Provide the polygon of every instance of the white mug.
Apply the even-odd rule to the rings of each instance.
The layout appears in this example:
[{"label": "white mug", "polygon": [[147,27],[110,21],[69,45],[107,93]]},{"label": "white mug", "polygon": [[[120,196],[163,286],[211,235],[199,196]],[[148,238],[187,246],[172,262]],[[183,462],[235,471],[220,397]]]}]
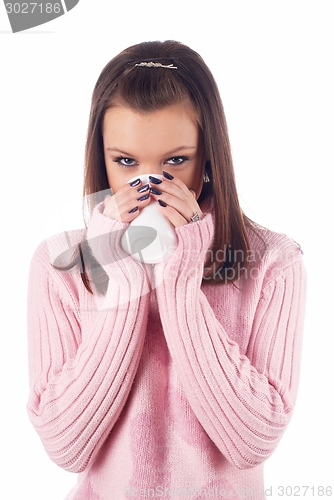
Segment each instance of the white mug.
[{"label": "white mug", "polygon": [[[157,203],[152,198],[150,204],[143,208],[135,219],[130,224],[123,234],[121,241],[122,248],[136,260],[149,264],[155,264],[164,260],[170,256],[175,248],[176,242],[175,228],[163,214],[157,209]],[[142,180],[142,185],[149,183],[149,175],[162,179],[162,176],[157,174],[143,174],[127,181],[129,183],[138,178]]]}]

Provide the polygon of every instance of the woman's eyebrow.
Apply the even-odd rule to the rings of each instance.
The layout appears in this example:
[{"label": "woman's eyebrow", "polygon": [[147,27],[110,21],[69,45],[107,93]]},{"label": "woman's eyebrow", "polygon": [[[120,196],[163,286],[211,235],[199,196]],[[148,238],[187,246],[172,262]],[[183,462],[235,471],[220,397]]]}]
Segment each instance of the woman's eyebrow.
[{"label": "woman's eyebrow", "polygon": [[[183,145],[185,146],[180,146],[170,151],[165,153],[164,156],[169,156],[175,154],[180,151],[193,149],[197,149],[197,146],[191,146]],[[116,152],[130,157],[132,155],[115,147],[107,147],[106,150],[112,152]]]},{"label": "woman's eyebrow", "polygon": [[126,156],[132,156],[132,155],[126,152],[114,147],[112,148],[109,147],[105,149],[108,151],[115,152],[116,152]]},{"label": "woman's eyebrow", "polygon": [[184,150],[197,149],[197,146],[189,146],[186,145],[178,147],[177,148],[165,153],[165,156],[169,156],[175,154],[180,151]]}]

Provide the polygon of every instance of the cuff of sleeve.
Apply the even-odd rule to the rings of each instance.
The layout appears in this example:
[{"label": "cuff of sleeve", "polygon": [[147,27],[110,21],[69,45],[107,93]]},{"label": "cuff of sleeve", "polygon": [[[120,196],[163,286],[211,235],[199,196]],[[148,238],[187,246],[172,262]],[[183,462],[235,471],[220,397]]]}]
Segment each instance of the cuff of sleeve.
[{"label": "cuff of sleeve", "polygon": [[123,250],[121,246],[121,237],[129,224],[111,218],[103,215],[104,205],[103,201],[94,208],[90,222],[87,231],[87,242],[94,256],[101,265],[104,266],[113,262],[125,259],[128,255]]},{"label": "cuff of sleeve", "polygon": [[104,202],[101,202],[94,208],[89,226],[87,230],[87,238],[89,239],[105,234],[120,230],[124,231],[127,228],[129,224],[111,218],[103,215],[104,207]]},{"label": "cuff of sleeve", "polygon": [[199,265],[203,265],[207,253],[212,241],[214,233],[214,227],[212,215],[208,212],[200,221],[187,224],[176,229],[177,241],[177,245],[173,254],[165,263],[166,266],[177,265],[181,272]]},{"label": "cuff of sleeve", "polygon": [[214,230],[212,215],[208,213],[199,221],[189,223],[176,229],[176,232],[180,248],[182,251],[183,258],[188,257],[193,260],[194,256],[198,259],[199,256],[204,257],[211,244],[213,238]]}]

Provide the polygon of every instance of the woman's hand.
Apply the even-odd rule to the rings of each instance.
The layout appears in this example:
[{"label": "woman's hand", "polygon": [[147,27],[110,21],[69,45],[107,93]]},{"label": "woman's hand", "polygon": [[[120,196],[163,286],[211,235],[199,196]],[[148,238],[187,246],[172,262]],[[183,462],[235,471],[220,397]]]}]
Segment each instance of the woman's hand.
[{"label": "woman's hand", "polygon": [[[181,180],[167,173],[168,176],[163,175],[163,180],[157,184],[153,182],[150,183],[154,191],[151,191],[151,196],[155,201],[159,201],[158,208],[176,228],[180,227],[189,223],[192,216],[196,213],[202,218],[203,214],[196,200],[196,193],[192,188],[188,188]],[[154,194],[154,192],[159,192],[162,194]]]},{"label": "woman's hand", "polygon": [[148,205],[150,202],[150,188],[149,184],[143,185],[141,179],[137,179],[132,182],[125,185],[121,188],[112,196],[107,196],[104,201],[104,207],[103,215],[122,222],[129,223],[133,221],[139,214],[141,209]]}]

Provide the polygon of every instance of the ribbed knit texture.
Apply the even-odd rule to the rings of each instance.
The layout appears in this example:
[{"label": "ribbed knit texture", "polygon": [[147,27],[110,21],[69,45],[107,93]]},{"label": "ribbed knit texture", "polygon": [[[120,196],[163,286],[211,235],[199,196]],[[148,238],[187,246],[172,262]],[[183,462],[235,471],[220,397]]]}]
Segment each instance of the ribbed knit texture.
[{"label": "ribbed knit texture", "polygon": [[41,243],[35,252],[31,263],[28,304],[29,362],[31,390],[28,403],[28,414],[51,460],[66,470],[79,473],[77,485],[68,496],[67,500],[112,500],[148,498],[171,498],[197,500],[207,497],[223,497],[224,491],[240,498],[247,489],[249,499],[263,500],[263,463],[272,454],[290,421],[297,394],[305,300],[305,272],[299,247],[289,237],[263,229],[249,230],[252,252],[246,275],[234,284],[201,286],[204,259],[213,237],[214,219],[209,211],[201,221],[176,228],[178,242],[176,250],[168,260],[154,266],[144,266],[122,252],[119,242],[121,233],[128,225],[103,216],[101,203],[94,211],[88,230],[91,250],[110,278],[106,297],[89,294],[82,283],[78,268],[65,272],[55,270],[50,263],[81,240],[84,231],[74,231],[57,235]]}]

